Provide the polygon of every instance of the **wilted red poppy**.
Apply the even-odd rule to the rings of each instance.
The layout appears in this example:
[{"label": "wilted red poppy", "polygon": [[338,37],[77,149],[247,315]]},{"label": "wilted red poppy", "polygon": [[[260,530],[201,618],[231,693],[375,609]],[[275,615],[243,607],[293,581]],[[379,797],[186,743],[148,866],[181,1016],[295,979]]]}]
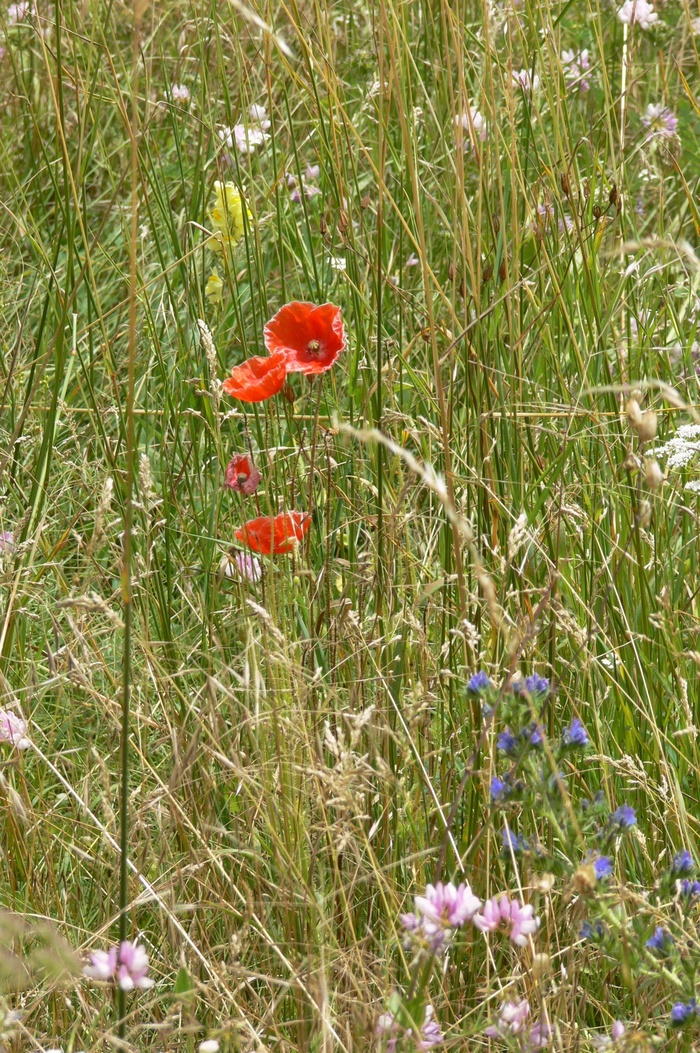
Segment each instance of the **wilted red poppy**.
[{"label": "wilted red poppy", "polygon": [[260,517],[249,521],[236,531],[235,537],[252,550],[266,555],[290,552],[295,544],[303,538],[311,524],[311,517],[309,513],[294,511],[279,514],[273,518],[269,517]]},{"label": "wilted red poppy", "polygon": [[278,393],[285,383],[287,370],[285,353],[277,352],[268,357],[256,356],[233,368],[231,375],[224,381],[222,386],[225,393],[246,402],[261,402]]},{"label": "wilted red poppy", "polygon": [[249,455],[235,454],[228,464],[225,475],[225,485],[235,491],[249,495],[255,493],[261,481],[261,473],[255,466]]},{"label": "wilted red poppy", "polygon": [[340,307],[330,303],[318,306],[305,302],[292,302],[282,307],[264,327],[265,344],[271,354],[284,352],[288,372],[300,372],[306,374],[316,374],[324,372],[331,368],[345,346],[345,334]]}]

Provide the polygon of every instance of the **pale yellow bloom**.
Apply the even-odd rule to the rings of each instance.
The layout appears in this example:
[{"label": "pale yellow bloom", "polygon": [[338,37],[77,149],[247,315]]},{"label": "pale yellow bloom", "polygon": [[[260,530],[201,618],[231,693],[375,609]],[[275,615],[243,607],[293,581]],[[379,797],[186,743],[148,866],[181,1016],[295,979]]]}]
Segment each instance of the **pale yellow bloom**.
[{"label": "pale yellow bloom", "polygon": [[212,304],[221,304],[223,296],[223,282],[215,268],[210,275],[206,283],[205,294]]},{"label": "pale yellow bloom", "polygon": [[243,198],[233,182],[224,184],[216,180],[214,185],[215,199],[214,205],[207,215],[214,232],[213,236],[209,240],[209,245],[212,250],[218,252],[231,250],[243,238],[245,229],[244,212],[245,207],[248,223],[252,223],[252,217]]}]

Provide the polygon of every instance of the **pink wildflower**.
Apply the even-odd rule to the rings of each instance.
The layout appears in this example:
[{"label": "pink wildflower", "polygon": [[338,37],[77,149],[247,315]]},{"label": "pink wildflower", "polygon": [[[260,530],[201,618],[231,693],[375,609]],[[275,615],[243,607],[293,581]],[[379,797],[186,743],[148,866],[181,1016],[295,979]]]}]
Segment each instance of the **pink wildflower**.
[{"label": "pink wildflower", "polygon": [[83,974],[88,977],[97,980],[105,981],[111,979],[116,975],[118,948],[115,946],[107,950],[99,950],[93,951],[90,955],[89,965],[85,966],[83,970]]},{"label": "pink wildflower", "polygon": [[496,1025],[489,1025],[484,1032],[488,1037],[495,1038],[503,1037],[508,1034],[516,1035],[522,1031],[530,1014],[530,1005],[526,998],[517,1003],[507,1001],[501,1004],[499,1018]]},{"label": "pink wildflower", "polygon": [[512,80],[514,85],[521,88],[522,91],[527,94],[532,94],[538,91],[540,87],[540,78],[536,72],[533,77],[528,69],[522,69],[521,70],[512,72]]},{"label": "pink wildflower", "polygon": [[458,928],[473,917],[481,906],[481,902],[473,893],[470,886],[464,882],[457,887],[451,882],[445,885],[439,881],[436,886],[428,883],[425,895],[414,898],[417,913],[423,916],[426,931],[449,928]]},{"label": "pink wildflower", "polygon": [[665,139],[673,138],[677,133],[678,119],[671,110],[659,103],[655,105],[648,105],[645,116],[642,118],[642,122],[649,131],[648,140],[656,138]]},{"label": "pink wildflower", "polygon": [[83,968],[84,975],[97,980],[105,981],[115,978],[121,990],[129,991],[135,988],[147,989],[153,986],[154,981],[148,977],[148,956],[144,948],[137,942],[123,941],[118,949],[115,945],[108,950],[98,950],[91,953],[89,964]]},{"label": "pink wildflower", "polygon": [[21,716],[10,710],[0,710],[0,742],[6,742],[13,746],[19,750],[25,750],[31,746],[31,742],[27,735],[27,723]]},{"label": "pink wildflower", "polygon": [[497,930],[499,927],[511,925],[510,940],[517,945],[523,947],[527,945],[528,937],[536,932],[539,925],[539,920],[533,916],[534,912],[532,905],[522,905],[518,899],[511,899],[505,893],[499,899],[494,897],[485,902],[481,915],[477,914],[473,919],[475,926],[484,933]]},{"label": "pink wildflower", "polygon": [[424,1022],[421,1029],[419,1039],[417,1043],[417,1049],[422,1053],[443,1042],[443,1036],[438,1023],[433,1017],[434,1011],[432,1005],[426,1006]]},{"label": "pink wildflower", "polygon": [[121,990],[128,991],[136,988],[147,989],[153,986],[154,981],[147,976],[148,968],[148,956],[144,948],[138,942],[124,941],[120,945],[117,973],[117,981]]},{"label": "pink wildflower", "polygon": [[0,531],[0,552],[10,549],[14,543],[14,536],[12,532],[8,531]]},{"label": "pink wildflower", "polygon": [[172,97],[175,102],[187,102],[190,98],[190,90],[186,85],[178,84],[173,84],[171,90]]},{"label": "pink wildflower", "polygon": [[653,3],[648,0],[626,0],[618,11],[617,16],[620,22],[631,26],[638,24],[643,30],[647,30],[659,19],[659,15],[654,11]]}]

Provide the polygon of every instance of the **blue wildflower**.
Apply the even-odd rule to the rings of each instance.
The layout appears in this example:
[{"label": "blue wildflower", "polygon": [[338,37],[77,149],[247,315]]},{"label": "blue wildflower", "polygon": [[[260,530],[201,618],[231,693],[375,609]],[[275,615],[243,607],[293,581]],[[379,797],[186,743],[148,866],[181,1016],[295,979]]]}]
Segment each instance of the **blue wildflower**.
[{"label": "blue wildflower", "polygon": [[468,691],[474,694],[479,694],[487,690],[491,687],[491,683],[486,673],[481,670],[472,676],[467,685]]},{"label": "blue wildflower", "polygon": [[648,949],[662,953],[667,953],[675,942],[672,936],[666,930],[658,926],[652,936],[647,940],[645,945]]},{"label": "blue wildflower", "polygon": [[681,886],[680,891],[682,896],[687,899],[690,900],[700,896],[700,882],[690,879],[683,879],[680,883]]},{"label": "blue wildflower", "polygon": [[613,872],[613,867],[612,860],[606,856],[601,856],[594,861],[594,868],[597,880],[601,881],[610,877]]},{"label": "blue wildflower", "polygon": [[508,829],[504,829],[501,833],[502,843],[504,852],[508,854],[512,853],[517,855],[529,849],[528,841],[523,836],[519,835]]},{"label": "blue wildflower", "polygon": [[617,825],[622,829],[628,829],[637,824],[635,809],[629,805],[622,805],[617,808],[615,812],[611,813],[609,821],[613,825]]},{"label": "blue wildflower", "polygon": [[602,939],[605,934],[605,929],[603,924],[599,919],[592,923],[588,921],[583,922],[579,931],[579,938],[593,941]]},{"label": "blue wildflower", "polygon": [[675,855],[672,864],[672,873],[676,875],[685,874],[692,872],[696,866],[692,856],[688,850],[683,850]]},{"label": "blue wildflower", "polygon": [[541,726],[533,723],[528,726],[522,733],[525,738],[528,739],[530,746],[537,747],[541,745],[543,740],[543,730]]},{"label": "blue wildflower", "polygon": [[696,999],[692,998],[688,1003],[677,1002],[672,1007],[670,1016],[672,1025],[677,1026],[682,1026],[689,1020],[692,1015],[697,1013],[697,1006]]},{"label": "blue wildflower", "polygon": [[566,747],[585,747],[589,742],[589,737],[580,719],[575,717],[570,725],[564,731],[562,735],[562,745]]},{"label": "blue wildflower", "polygon": [[495,776],[491,779],[490,789],[490,793],[492,801],[496,802],[508,796],[510,790],[507,782]]},{"label": "blue wildflower", "polygon": [[534,674],[526,678],[525,683],[525,690],[531,695],[544,695],[549,691],[550,683],[548,679],[537,674]]},{"label": "blue wildflower", "polygon": [[499,750],[507,754],[511,754],[517,751],[517,739],[510,729],[506,727],[499,735],[497,741],[497,746]]}]

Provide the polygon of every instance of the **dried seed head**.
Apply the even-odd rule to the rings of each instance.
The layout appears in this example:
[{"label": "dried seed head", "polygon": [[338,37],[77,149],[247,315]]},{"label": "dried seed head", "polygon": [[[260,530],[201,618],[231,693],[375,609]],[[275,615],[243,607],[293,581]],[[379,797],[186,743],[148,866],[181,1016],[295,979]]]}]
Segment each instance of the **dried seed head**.
[{"label": "dried seed head", "polygon": [[640,440],[645,441],[650,441],[656,436],[657,430],[657,418],[656,413],[652,410],[647,410],[642,416],[640,422],[635,426]]},{"label": "dried seed head", "polygon": [[551,972],[551,960],[549,955],[545,953],[537,953],[533,956],[532,965],[532,974],[535,980],[540,981]]},{"label": "dried seed head", "polygon": [[489,263],[484,268],[482,274],[482,284],[485,284],[489,282],[493,274],[493,265]]},{"label": "dried seed head", "polygon": [[601,207],[596,203],[593,207],[592,212],[593,216],[596,220],[600,219],[602,215],[602,211]]},{"label": "dried seed head", "polygon": [[498,234],[500,231],[500,219],[498,216],[494,216],[492,221],[494,233]]},{"label": "dried seed head", "polygon": [[580,865],[574,874],[572,880],[572,884],[575,890],[579,895],[586,896],[592,895],[595,889],[597,879],[594,863]]},{"label": "dried seed head", "polygon": [[645,461],[645,478],[647,486],[651,491],[656,492],[662,485],[664,478],[663,472],[658,462],[655,458],[647,458]]},{"label": "dried seed head", "polygon": [[609,202],[612,206],[617,202],[618,198],[618,191],[616,185],[613,185],[610,190],[608,196]]},{"label": "dried seed head", "polygon": [[571,193],[571,188],[569,176],[567,172],[561,172],[560,175],[560,183],[563,194],[567,197],[570,197]]},{"label": "dried seed head", "polygon": [[503,282],[506,280],[507,273],[506,262],[504,258],[500,263],[498,272],[500,281]]},{"label": "dried seed head", "polygon": [[642,419],[642,414],[641,409],[637,400],[632,398],[626,403],[626,413],[629,424],[636,429],[639,425]]}]

